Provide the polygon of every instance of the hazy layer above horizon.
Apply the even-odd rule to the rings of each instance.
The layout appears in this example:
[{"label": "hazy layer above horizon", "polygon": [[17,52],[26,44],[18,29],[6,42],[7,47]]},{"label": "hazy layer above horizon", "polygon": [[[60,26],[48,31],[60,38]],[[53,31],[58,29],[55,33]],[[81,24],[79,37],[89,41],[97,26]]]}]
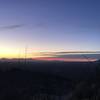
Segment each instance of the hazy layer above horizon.
[{"label": "hazy layer above horizon", "polygon": [[[100,51],[100,45],[99,47],[100,39],[100,16],[100,1],[98,0],[94,0],[90,2],[90,0],[0,0],[0,58],[23,58],[50,57],[62,59],[70,58],[72,59],[70,55],[70,57],[66,54],[65,53],[66,51],[71,52],[79,51],[77,52],[85,51]],[[94,60],[98,58],[98,55],[95,55],[95,57],[93,56]],[[59,54],[53,53],[54,52],[59,52]],[[44,55],[43,52],[47,52]],[[77,59],[81,59],[81,57],[77,57],[79,58]],[[76,56],[72,56],[76,58],[77,58]]]}]

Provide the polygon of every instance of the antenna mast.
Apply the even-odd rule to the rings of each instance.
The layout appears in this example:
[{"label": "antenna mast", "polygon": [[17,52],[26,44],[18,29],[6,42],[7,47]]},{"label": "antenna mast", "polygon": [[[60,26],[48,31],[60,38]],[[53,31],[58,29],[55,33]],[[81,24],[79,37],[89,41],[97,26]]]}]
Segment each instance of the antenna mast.
[{"label": "antenna mast", "polygon": [[25,65],[27,62],[27,45],[25,48]]}]

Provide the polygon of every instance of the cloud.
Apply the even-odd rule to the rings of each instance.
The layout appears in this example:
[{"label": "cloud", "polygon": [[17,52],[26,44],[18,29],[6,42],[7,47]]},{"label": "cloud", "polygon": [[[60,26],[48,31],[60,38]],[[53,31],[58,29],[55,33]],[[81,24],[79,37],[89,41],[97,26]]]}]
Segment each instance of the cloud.
[{"label": "cloud", "polygon": [[24,26],[23,24],[16,24],[14,25],[2,26],[1,25],[0,30],[8,30],[9,29],[10,30],[20,28]]},{"label": "cloud", "polygon": [[82,52],[41,52],[41,55],[45,57],[49,57],[58,58],[72,58],[70,59],[75,58],[82,58],[83,60],[83,58],[88,60],[89,59],[93,58],[96,59],[100,59],[100,51],[86,51]]},{"label": "cloud", "polygon": [[[1,25],[0,26],[0,31],[5,30],[11,30],[20,28],[26,25],[24,24],[14,24],[10,25],[3,25],[5,26]],[[31,27],[36,29],[37,28],[47,29],[48,27],[46,26],[49,26],[45,23],[41,23],[43,22],[35,24],[30,25],[32,24],[27,24],[26,28],[27,27]]]},{"label": "cloud", "polygon": [[64,55],[62,56],[70,54],[75,55],[81,54],[79,55],[88,54],[100,54],[100,51],[72,51],[70,52],[39,52],[44,55],[45,55],[49,56],[47,55],[59,56]]}]

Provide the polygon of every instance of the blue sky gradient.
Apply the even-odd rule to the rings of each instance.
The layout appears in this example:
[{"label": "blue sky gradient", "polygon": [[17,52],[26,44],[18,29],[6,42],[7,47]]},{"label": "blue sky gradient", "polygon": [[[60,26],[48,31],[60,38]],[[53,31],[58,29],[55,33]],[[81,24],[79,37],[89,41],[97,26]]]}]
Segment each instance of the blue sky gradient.
[{"label": "blue sky gradient", "polygon": [[98,0],[0,0],[0,48],[3,49],[4,47],[8,47],[12,49],[24,49],[26,45],[34,51],[72,51],[70,50],[77,51],[100,51],[100,45],[99,47],[100,37],[100,1]]}]

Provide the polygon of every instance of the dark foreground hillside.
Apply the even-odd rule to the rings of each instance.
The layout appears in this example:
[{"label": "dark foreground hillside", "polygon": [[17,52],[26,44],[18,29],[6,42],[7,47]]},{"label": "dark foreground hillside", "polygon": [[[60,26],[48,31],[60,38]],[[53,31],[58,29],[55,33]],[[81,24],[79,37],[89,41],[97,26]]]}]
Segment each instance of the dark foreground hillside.
[{"label": "dark foreground hillside", "polygon": [[[99,78],[96,78],[96,69],[93,65],[97,66],[97,64],[91,63],[93,64],[81,63],[67,63],[67,64],[63,62],[38,62],[23,64],[25,63],[20,63],[20,64],[15,62],[11,63],[5,62],[1,62],[0,65],[1,70],[0,71],[0,100],[100,100],[99,94],[100,92]],[[76,70],[73,69],[78,69]],[[90,69],[91,71],[88,70]],[[80,73],[85,73],[83,74]]]}]

